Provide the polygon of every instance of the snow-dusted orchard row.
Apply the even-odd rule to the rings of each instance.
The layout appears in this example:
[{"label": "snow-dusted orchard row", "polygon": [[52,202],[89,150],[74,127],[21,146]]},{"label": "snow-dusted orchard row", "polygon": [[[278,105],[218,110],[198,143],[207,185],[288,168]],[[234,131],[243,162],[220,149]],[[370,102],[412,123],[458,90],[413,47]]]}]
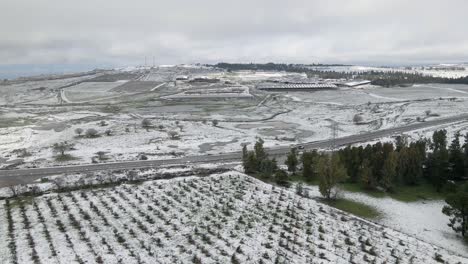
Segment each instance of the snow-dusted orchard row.
[{"label": "snow-dusted orchard row", "polygon": [[0,234],[2,238],[0,242],[0,263],[329,263],[434,263],[442,261],[449,263],[466,263],[467,260],[424,242],[392,230],[367,222],[311,200],[300,197],[292,192],[277,188],[236,172],[229,172],[202,178],[195,177],[150,181],[137,185],[126,184],[109,188],[76,191],[65,193],[43,195],[35,198],[0,200]]}]

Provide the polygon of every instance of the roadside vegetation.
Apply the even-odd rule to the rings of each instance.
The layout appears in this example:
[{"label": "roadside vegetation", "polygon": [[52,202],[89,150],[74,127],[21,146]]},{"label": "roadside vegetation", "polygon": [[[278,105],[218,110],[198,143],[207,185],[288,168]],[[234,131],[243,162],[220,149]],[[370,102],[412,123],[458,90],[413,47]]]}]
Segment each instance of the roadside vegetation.
[{"label": "roadside vegetation", "polygon": [[[296,186],[296,193],[301,196],[305,197],[309,197],[308,192],[303,186],[302,181],[305,179],[297,173],[299,162],[297,150],[293,148],[286,159],[287,172],[279,168],[275,159],[270,159],[263,147],[263,139],[258,139],[252,151],[248,151],[246,146],[243,147],[243,163],[245,172],[267,182],[274,183],[284,187],[289,187],[294,179],[299,182]],[[339,155],[318,154],[318,151],[309,157],[317,157],[317,175],[321,175],[313,182],[318,183],[320,192],[324,197],[323,202],[331,206],[364,218],[376,218],[380,213],[375,209],[364,204],[340,198],[338,184],[347,178],[346,170],[340,160]],[[311,164],[309,165],[304,171],[308,172],[312,170]],[[306,164],[310,158],[306,157]]]},{"label": "roadside vegetation", "polygon": [[331,206],[341,210],[355,215],[361,217],[371,219],[377,218],[381,215],[380,214],[376,209],[370,206],[354,201],[346,199],[341,198],[337,198],[339,199],[325,201],[325,203]]}]

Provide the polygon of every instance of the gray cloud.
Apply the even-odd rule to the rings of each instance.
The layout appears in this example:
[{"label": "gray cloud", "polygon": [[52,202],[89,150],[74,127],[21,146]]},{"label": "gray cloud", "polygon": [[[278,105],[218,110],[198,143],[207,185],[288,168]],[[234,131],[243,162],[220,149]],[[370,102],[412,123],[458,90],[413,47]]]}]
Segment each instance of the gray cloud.
[{"label": "gray cloud", "polygon": [[0,2],[2,13],[0,17],[0,64],[60,64],[121,65],[142,63],[145,56],[155,56],[158,64],[229,61],[284,62],[330,62],[384,64],[399,64],[468,61],[468,36],[466,26],[468,22],[468,1],[460,0],[415,0],[411,1],[395,0],[333,0],[323,1],[313,0],[303,1],[253,0],[223,1],[216,0],[180,1],[141,0],[137,1],[113,0],[83,0],[79,1],[47,0],[5,0]]}]

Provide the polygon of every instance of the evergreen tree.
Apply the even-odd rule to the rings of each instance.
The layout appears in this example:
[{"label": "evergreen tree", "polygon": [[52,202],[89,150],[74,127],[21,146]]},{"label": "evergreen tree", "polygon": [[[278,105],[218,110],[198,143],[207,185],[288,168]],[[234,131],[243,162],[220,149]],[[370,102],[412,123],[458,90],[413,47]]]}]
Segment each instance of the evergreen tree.
[{"label": "evergreen tree", "polygon": [[277,184],[287,186],[289,185],[288,179],[289,181],[287,173],[283,170],[277,170],[275,174],[275,180]]},{"label": "evergreen tree", "polygon": [[319,155],[317,151],[315,150],[314,150],[310,152],[305,151],[302,155],[301,158],[303,166],[303,176],[308,182],[313,181],[316,177],[316,168],[317,160]]},{"label": "evergreen tree", "polygon": [[297,153],[296,148],[291,148],[286,160],[285,163],[287,165],[288,169],[288,171],[293,173],[294,174],[296,173],[298,162]]},{"label": "evergreen tree", "polygon": [[447,139],[446,130],[438,130],[433,133],[432,140],[432,147],[433,151],[439,151],[447,148]]},{"label": "evergreen tree", "polygon": [[419,184],[418,183],[423,173],[422,166],[424,159],[421,158],[420,150],[419,152],[418,148],[414,145],[408,147],[403,147],[400,151],[398,157],[398,170],[397,168],[398,174],[399,182],[411,185]]},{"label": "evergreen tree", "polygon": [[397,175],[397,171],[398,159],[397,152],[393,151],[392,150],[387,156],[384,162],[384,164],[382,170],[382,177],[380,183],[384,189],[385,188],[388,191],[393,191],[394,189]]},{"label": "evergreen tree", "polygon": [[244,165],[244,169],[245,173],[249,174],[256,173],[258,170],[258,163],[255,154],[255,152],[251,151],[249,151],[247,155],[246,161]]},{"label": "evergreen tree", "polygon": [[339,151],[340,157],[347,170],[347,174],[349,175],[349,181],[355,183],[359,181],[359,169],[361,165],[361,156],[363,152],[363,150],[362,146],[358,147],[359,148],[353,147],[347,146],[347,147]]},{"label": "evergreen tree", "polygon": [[397,136],[395,140],[396,151],[399,152],[405,147],[406,147],[408,143],[407,142],[407,138],[403,136]]},{"label": "evergreen tree", "polygon": [[432,184],[433,184],[437,191],[441,191],[446,182],[448,178],[449,172],[449,154],[447,148],[447,138],[445,130],[434,131],[433,138],[431,147],[433,151],[429,156],[427,161],[429,173],[429,178]]},{"label": "evergreen tree", "polygon": [[365,188],[370,189],[374,188],[375,186],[374,179],[372,173],[372,169],[370,166],[370,162],[366,159],[364,159],[361,165],[360,170],[360,178],[362,183]]},{"label": "evergreen tree", "polygon": [[388,143],[384,143],[382,148],[383,154],[383,160],[385,161],[387,159],[390,154],[391,153],[395,152],[395,151],[394,147],[392,143],[386,142]]},{"label": "evergreen tree", "polygon": [[263,140],[259,138],[256,143],[253,151],[248,151],[244,144],[242,152],[242,157],[243,165],[245,173],[257,175],[263,178],[267,179],[271,177],[278,169],[276,159],[269,159],[263,147]]},{"label": "evergreen tree", "polygon": [[458,192],[447,195],[446,201],[447,205],[443,207],[442,212],[450,217],[450,222],[448,225],[456,232],[460,232],[464,238],[466,237],[468,229],[468,183],[463,184],[465,185],[460,186]]},{"label": "evergreen tree", "polygon": [[371,170],[370,179],[372,184],[371,188],[375,187],[375,183],[380,181],[382,177],[381,172],[382,174],[382,169],[384,161],[384,157],[383,146],[381,142],[378,142],[372,146],[372,157],[370,161],[370,166]]},{"label": "evergreen tree", "polygon": [[463,146],[464,154],[464,165],[465,169],[464,176],[468,175],[468,132],[464,137],[464,142]]},{"label": "evergreen tree", "polygon": [[247,163],[248,153],[249,155],[247,148],[247,144],[244,144],[242,150],[242,158],[243,166],[245,167]]},{"label": "evergreen tree", "polygon": [[459,137],[460,139],[460,134],[461,133],[457,132],[449,148],[449,160],[451,168],[451,177],[449,177],[453,180],[460,180],[464,175],[464,154],[461,147]]},{"label": "evergreen tree", "polygon": [[336,190],[336,185],[347,178],[346,170],[340,159],[339,155],[335,154],[332,154],[331,157],[327,155],[322,155],[319,160],[318,165],[319,176],[320,180],[319,185],[319,190],[322,195],[327,199],[336,198],[337,191]]},{"label": "evergreen tree", "polygon": [[263,160],[267,158],[267,154],[263,146],[264,142],[263,139],[259,138],[255,144],[254,149],[256,158],[259,163]]},{"label": "evergreen tree", "polygon": [[264,178],[268,178],[272,176],[278,168],[277,169],[277,164],[276,159],[271,159],[273,160],[268,159],[264,159],[266,160],[261,161],[260,166],[258,170],[260,174],[260,176]]}]

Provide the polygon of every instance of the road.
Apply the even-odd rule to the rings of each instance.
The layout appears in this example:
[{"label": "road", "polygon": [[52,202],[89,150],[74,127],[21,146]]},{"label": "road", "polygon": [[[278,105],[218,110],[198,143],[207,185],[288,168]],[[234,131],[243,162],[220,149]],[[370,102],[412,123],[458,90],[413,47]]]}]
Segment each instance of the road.
[{"label": "road", "polygon": [[[0,187],[21,184],[30,183],[41,177],[59,174],[83,172],[90,172],[104,170],[112,170],[142,168],[158,167],[164,165],[208,163],[225,162],[240,161],[241,157],[241,151],[214,155],[193,156],[164,160],[131,161],[110,163],[82,165],[41,168],[28,169],[0,170]],[[468,120],[468,114],[465,114],[456,116],[411,124],[404,126],[365,133],[337,138],[335,140],[329,139],[301,144],[306,149],[311,149],[328,148],[334,145],[338,147],[361,142],[365,142],[384,137],[386,137],[424,128]],[[266,149],[271,156],[281,156],[289,152],[290,146],[284,146]]]}]

